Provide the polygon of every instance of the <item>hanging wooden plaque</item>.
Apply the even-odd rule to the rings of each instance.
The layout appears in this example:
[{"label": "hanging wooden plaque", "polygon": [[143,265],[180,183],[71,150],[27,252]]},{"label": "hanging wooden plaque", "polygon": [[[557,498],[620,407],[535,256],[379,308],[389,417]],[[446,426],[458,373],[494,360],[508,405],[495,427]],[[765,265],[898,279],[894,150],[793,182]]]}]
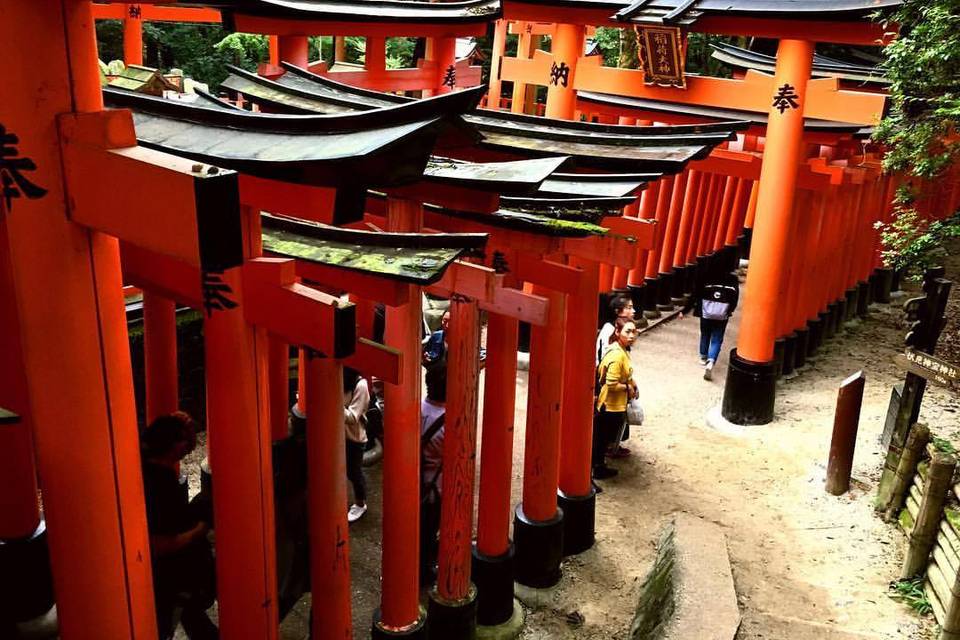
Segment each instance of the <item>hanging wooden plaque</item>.
[{"label": "hanging wooden plaque", "polygon": [[663,26],[638,26],[639,41],[644,67],[646,84],[686,88],[684,71],[685,65],[683,50],[683,35],[680,28]]}]

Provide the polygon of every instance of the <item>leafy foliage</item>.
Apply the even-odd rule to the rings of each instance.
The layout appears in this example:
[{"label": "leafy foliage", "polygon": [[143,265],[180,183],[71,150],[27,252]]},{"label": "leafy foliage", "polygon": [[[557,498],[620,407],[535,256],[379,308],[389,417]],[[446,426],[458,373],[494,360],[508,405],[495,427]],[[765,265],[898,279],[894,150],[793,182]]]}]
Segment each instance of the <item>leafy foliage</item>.
[{"label": "leafy foliage", "polygon": [[935,177],[960,156],[960,140],[956,139],[957,127],[960,122],[960,29],[960,0],[905,0],[893,14],[882,18],[885,26],[901,25],[899,36],[885,48],[883,67],[890,81],[891,110],[877,128],[875,138],[888,146],[883,165],[890,171],[907,171],[914,175],[929,178]]},{"label": "leafy foliage", "polygon": [[905,604],[922,616],[932,613],[932,607],[923,589],[924,579],[922,575],[913,578],[891,582],[889,589],[888,594],[891,599]]},{"label": "leafy foliage", "polygon": [[922,219],[914,208],[908,203],[900,203],[896,207],[889,223],[877,222],[876,226],[880,231],[880,237],[883,248],[881,254],[882,260],[887,267],[903,271],[912,279],[920,279],[927,268],[941,263],[947,254],[945,243],[948,238],[960,237],[960,213],[948,219],[932,222]]}]

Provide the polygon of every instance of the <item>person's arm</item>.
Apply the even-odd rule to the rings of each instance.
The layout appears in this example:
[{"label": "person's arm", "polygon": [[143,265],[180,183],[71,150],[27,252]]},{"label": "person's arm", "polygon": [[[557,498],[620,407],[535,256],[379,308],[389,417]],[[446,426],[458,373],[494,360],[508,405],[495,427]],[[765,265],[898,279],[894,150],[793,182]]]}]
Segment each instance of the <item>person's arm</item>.
[{"label": "person's arm", "polygon": [[355,425],[359,423],[369,407],[370,397],[368,386],[364,379],[360,379],[353,392],[350,403],[344,408],[344,419],[346,424],[351,425]]},{"label": "person's arm", "polygon": [[152,552],[157,556],[165,556],[173,554],[185,548],[205,536],[209,528],[206,522],[200,521],[193,528],[179,534],[150,534],[149,538]]},{"label": "person's arm", "polygon": [[608,391],[629,391],[629,379],[624,380],[623,369],[621,363],[615,359],[608,367],[606,371],[606,377],[605,381]]}]

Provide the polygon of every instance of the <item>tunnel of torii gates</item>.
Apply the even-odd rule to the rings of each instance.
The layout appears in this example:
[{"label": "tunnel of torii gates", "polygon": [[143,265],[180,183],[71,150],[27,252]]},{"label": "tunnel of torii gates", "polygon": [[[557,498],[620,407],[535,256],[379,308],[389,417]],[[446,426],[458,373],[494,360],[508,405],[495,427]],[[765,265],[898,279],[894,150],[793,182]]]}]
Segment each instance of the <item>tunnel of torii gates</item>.
[{"label": "tunnel of torii gates", "polygon": [[[371,630],[374,637],[471,637],[476,624],[499,625],[513,614],[513,583],[545,588],[560,580],[560,558],[592,546],[594,502],[589,465],[594,331],[600,290],[629,289],[650,315],[680,301],[706,268],[731,268],[744,227],[752,230],[745,317],[724,400],[724,415],[739,422],[767,422],[772,414],[775,342],[785,336],[783,367],[796,366],[854,306],[865,306],[878,264],[872,221],[888,216],[891,185],[857,137],[882,111],[884,96],[838,88],[837,78],[809,80],[814,41],[872,42],[882,34],[862,21],[864,4],[808,2],[817,12],[766,16],[729,5],[637,1],[619,19],[641,26],[651,18],[687,29],[782,38],[773,78],[750,69],[740,81],[686,77],[686,91],[645,85],[642,71],[602,68],[583,54],[584,25],[624,24],[609,15],[616,4],[583,2],[583,9],[507,1],[503,16],[516,24],[552,22],[552,54],[534,50],[526,61],[501,56],[508,22],[497,22],[492,81],[548,85],[546,119],[517,113],[475,110],[483,89],[457,90],[455,37],[481,34],[502,13],[499,2],[436,3],[366,3],[216,3],[219,9],[64,2],[59,4],[7,3],[0,11],[3,75],[15,89],[3,105],[0,287],[6,303],[0,310],[3,365],[0,389],[0,558],[4,577],[1,624],[39,615],[56,599],[62,638],[156,638],[122,283],[143,289],[148,419],[177,408],[175,301],[204,311],[208,439],[217,540],[219,624],[225,638],[276,638],[280,617],[298,595],[277,587],[295,560],[277,555],[288,540],[276,515],[274,450],[287,439],[287,345],[301,346],[301,408],[307,416],[310,581],[324,603],[313,610],[312,637],[352,636],[340,367],[345,363],[386,382],[382,592]],[[115,17],[118,9],[134,35],[142,19],[223,21],[240,31],[277,35],[277,56],[256,75],[234,71],[226,86],[262,111],[244,112],[206,95],[194,106],[99,87],[93,17]],[[439,577],[424,613],[418,603],[420,320],[422,290],[452,299]],[[516,331],[522,320],[532,327],[522,501],[510,508]],[[342,76],[306,60],[307,34],[367,35],[367,67]],[[480,309],[489,313],[476,544],[472,543]],[[386,71],[380,59],[386,36],[426,36],[428,60],[417,70]],[[924,211],[933,217],[957,204],[956,174],[929,194]],[[372,304],[387,305],[385,346],[372,341]],[[437,96],[417,101],[376,90],[417,90]],[[783,110],[768,106],[783,84],[793,89]],[[143,60],[133,36],[125,48],[128,64]],[[577,112],[618,123],[578,122]]]}]

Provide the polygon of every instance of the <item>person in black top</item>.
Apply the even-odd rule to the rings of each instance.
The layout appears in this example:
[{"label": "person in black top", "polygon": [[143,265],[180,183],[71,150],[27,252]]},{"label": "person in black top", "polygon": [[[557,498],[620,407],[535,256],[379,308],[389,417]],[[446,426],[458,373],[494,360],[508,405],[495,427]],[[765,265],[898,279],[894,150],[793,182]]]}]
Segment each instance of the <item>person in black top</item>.
[{"label": "person in black top", "polygon": [[719,356],[728,320],[735,310],[739,299],[739,280],[735,274],[728,272],[715,274],[709,274],[699,286],[692,300],[693,314],[700,318],[700,340],[699,351],[700,361],[704,366],[704,380],[712,380],[712,370]]},{"label": "person in black top", "polygon": [[218,638],[218,630],[205,613],[215,600],[215,570],[211,546],[206,537],[212,517],[198,503],[189,503],[186,484],[180,482],[179,462],[196,447],[196,424],[190,416],[182,411],[155,419],[141,435],[143,481],[150,543],[159,638],[165,640],[172,637],[175,627],[174,613],[177,608],[182,610],[180,622],[190,640]]}]

